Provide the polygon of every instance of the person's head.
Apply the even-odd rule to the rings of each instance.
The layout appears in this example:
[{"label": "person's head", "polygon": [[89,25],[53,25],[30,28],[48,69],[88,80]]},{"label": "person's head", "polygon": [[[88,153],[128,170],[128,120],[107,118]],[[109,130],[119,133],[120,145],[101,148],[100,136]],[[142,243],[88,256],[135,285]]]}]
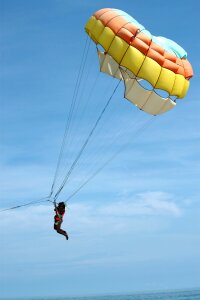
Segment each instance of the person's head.
[{"label": "person's head", "polygon": [[63,202],[59,202],[58,207],[61,208],[65,208],[65,203]]}]

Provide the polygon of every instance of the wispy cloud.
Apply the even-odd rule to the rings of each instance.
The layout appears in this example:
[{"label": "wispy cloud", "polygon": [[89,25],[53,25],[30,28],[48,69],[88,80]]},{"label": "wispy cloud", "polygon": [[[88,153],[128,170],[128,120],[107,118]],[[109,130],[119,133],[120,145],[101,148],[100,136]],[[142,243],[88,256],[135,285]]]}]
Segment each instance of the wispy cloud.
[{"label": "wispy cloud", "polygon": [[182,212],[181,208],[175,203],[172,196],[168,194],[161,192],[146,192],[148,193],[143,193],[136,195],[131,199],[123,199],[120,201],[111,205],[108,205],[98,210],[102,213],[106,215],[119,216],[123,216],[146,215],[165,215],[180,216]]}]

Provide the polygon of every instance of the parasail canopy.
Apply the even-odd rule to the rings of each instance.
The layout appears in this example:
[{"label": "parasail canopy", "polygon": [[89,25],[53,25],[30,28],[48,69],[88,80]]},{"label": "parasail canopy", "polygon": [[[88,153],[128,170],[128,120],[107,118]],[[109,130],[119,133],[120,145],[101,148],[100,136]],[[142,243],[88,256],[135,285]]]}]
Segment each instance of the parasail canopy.
[{"label": "parasail canopy", "polygon": [[[104,51],[97,50],[98,54],[101,71],[124,81],[125,87],[125,98],[134,103],[137,107],[146,112],[153,115],[157,115],[166,112],[176,106],[175,100],[183,98],[186,96],[189,86],[189,80],[193,75],[193,70],[187,58],[187,54],[184,49],[172,40],[162,37],[155,37],[139,23],[133,18],[123,11],[109,8],[105,8],[98,11],[89,19],[85,27],[86,31],[95,44],[103,47]],[[148,81],[148,88],[143,84]]]}]

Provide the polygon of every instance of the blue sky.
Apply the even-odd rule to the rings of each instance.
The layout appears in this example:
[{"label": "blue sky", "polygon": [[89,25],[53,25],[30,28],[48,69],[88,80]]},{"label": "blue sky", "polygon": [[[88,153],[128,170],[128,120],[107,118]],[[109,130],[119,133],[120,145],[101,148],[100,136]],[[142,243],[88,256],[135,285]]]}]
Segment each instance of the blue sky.
[{"label": "blue sky", "polygon": [[[77,165],[59,199],[65,199],[108,159],[126,143],[127,147],[89,183],[69,201],[69,207],[63,224],[70,236],[69,242],[52,230],[53,210],[51,205],[42,204],[2,213],[0,220],[1,245],[0,250],[0,296],[58,296],[132,292],[139,290],[155,290],[199,287],[200,277],[200,240],[199,236],[200,190],[199,184],[200,170],[199,154],[200,150],[199,57],[200,44],[198,40],[199,22],[199,2],[194,0],[186,2],[178,1],[86,1],[57,0],[29,1],[0,0],[1,80],[0,96],[1,106],[0,120],[1,144],[1,194],[0,205],[1,209],[39,199],[49,194],[71,101],[86,39],[84,25],[93,12],[101,8],[112,7],[126,11],[142,24],[154,35],[167,37],[179,43],[187,52],[195,73],[187,97],[179,101],[175,109],[157,118],[140,134],[136,135],[137,130],[151,118],[123,99],[123,85],[121,84],[86,150]],[[79,105],[76,109],[56,188],[72,161],[117,83],[114,79],[99,74],[95,48],[91,43],[77,101]]]}]

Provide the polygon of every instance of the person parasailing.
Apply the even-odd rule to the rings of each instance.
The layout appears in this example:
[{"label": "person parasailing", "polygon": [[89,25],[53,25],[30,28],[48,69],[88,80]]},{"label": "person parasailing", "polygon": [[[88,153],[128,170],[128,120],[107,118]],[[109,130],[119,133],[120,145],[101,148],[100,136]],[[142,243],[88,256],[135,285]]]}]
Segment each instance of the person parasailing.
[{"label": "person parasailing", "polygon": [[57,203],[59,204],[57,205],[55,201],[54,206],[55,206],[54,210],[55,212],[54,221],[54,230],[58,231],[56,232],[58,233],[65,236],[68,241],[68,237],[69,239],[67,232],[62,229],[61,230],[61,225],[63,221],[63,217],[65,213],[65,206],[66,206],[64,202]]}]

